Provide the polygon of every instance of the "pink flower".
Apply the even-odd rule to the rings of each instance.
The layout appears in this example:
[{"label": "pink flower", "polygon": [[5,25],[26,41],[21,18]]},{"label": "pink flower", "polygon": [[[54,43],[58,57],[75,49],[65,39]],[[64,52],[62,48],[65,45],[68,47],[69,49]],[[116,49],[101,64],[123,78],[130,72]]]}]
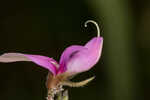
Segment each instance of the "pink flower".
[{"label": "pink flower", "polygon": [[91,20],[88,20],[85,24],[86,27],[87,25],[87,23],[91,22],[95,24],[97,28],[98,32],[98,36],[93,38],[83,46],[81,45],[75,45],[69,46],[69,47],[65,49],[60,58],[60,61],[58,62],[52,58],[46,57],[47,56],[35,55],[30,54],[14,53],[6,53],[0,56],[0,62],[8,63],[12,62],[23,61],[31,61],[40,66],[49,70],[50,73],[51,71],[53,77],[59,76],[65,74],[63,73],[68,73],[69,75],[69,76],[77,74],[83,72],[87,71],[93,67],[98,61],[101,55],[103,42],[103,38],[99,36],[101,35],[100,34],[99,29],[97,23]]}]

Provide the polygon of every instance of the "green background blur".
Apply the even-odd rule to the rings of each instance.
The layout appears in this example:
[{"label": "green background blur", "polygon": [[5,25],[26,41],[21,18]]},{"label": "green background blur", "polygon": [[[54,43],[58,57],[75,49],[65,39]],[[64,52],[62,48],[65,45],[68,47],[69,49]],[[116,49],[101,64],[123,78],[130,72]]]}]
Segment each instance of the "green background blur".
[{"label": "green background blur", "polygon": [[[101,31],[101,34],[104,38],[104,45],[101,58],[97,65],[90,70],[75,77],[74,81],[80,81],[95,75],[96,79],[83,88],[68,88],[69,92],[70,100],[150,100],[150,63],[149,59],[150,55],[150,0],[2,0],[0,3],[0,54],[7,52],[19,52],[31,54],[39,54],[52,57],[58,60],[61,54],[65,48],[73,44],[81,44],[83,45],[93,37],[96,36],[96,29],[94,25],[88,23],[88,28],[84,28],[84,21],[91,19],[99,23]],[[48,71],[30,62],[17,62],[19,63],[0,64],[0,100],[44,100],[47,93],[45,85],[46,77]]]}]

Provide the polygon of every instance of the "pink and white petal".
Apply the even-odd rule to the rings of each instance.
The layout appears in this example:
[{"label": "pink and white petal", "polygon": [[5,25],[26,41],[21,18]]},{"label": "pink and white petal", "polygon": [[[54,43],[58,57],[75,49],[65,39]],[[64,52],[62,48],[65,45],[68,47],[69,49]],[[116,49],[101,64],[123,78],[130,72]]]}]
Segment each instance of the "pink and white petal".
[{"label": "pink and white petal", "polygon": [[74,74],[86,71],[93,67],[98,61],[100,57],[102,49],[103,42],[103,38],[101,37],[96,37],[92,39],[83,47],[87,48],[88,49],[83,49],[79,51],[81,52],[76,53],[69,61],[66,66],[67,66],[67,70],[66,72],[72,73]]},{"label": "pink and white petal", "polygon": [[76,45],[71,45],[73,46],[69,46],[69,47],[65,49],[60,58],[60,63],[59,61],[60,67],[58,71],[58,74],[66,71],[67,67],[66,69],[66,65],[71,58],[78,52],[83,49],[85,49],[85,47],[84,46]]},{"label": "pink and white petal", "polygon": [[45,56],[35,55],[26,54],[18,53],[6,53],[0,56],[0,62],[7,63],[21,61],[31,61],[37,64],[38,65],[39,65],[44,68],[48,69],[50,71],[55,75],[57,70],[56,65],[57,67],[57,62],[53,59]]},{"label": "pink and white petal", "polygon": [[[88,50],[91,52],[89,53],[94,61],[92,61],[96,63],[99,59],[101,55],[102,51],[103,42],[103,38],[101,37],[96,37],[92,39],[87,43],[86,43],[85,47],[89,49]],[[94,59],[95,57],[95,61]]]}]

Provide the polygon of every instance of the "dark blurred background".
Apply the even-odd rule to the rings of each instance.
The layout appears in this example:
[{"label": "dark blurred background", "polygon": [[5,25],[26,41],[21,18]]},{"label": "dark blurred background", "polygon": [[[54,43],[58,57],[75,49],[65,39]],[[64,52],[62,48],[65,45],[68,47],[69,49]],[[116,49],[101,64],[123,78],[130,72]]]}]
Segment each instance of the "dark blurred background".
[{"label": "dark blurred background", "polygon": [[[1,0],[0,5],[0,54],[7,52],[18,52],[32,54],[39,54],[52,57],[58,60],[61,54],[65,48],[73,44],[81,44],[83,45],[94,36],[96,36],[96,29],[94,25],[88,23],[88,28],[84,28],[84,21],[91,19],[99,23],[101,31],[101,34],[104,38],[104,45],[101,58],[98,64],[89,71],[76,76],[74,80],[79,81],[95,75],[96,79],[83,88],[69,88],[69,92],[70,100],[149,100],[150,98],[149,94],[150,88],[150,62],[149,60],[150,54],[150,1],[149,0]],[[0,100],[44,100],[47,94],[45,83],[48,71],[30,62],[17,62],[19,63],[0,64],[1,69],[0,72]]]}]

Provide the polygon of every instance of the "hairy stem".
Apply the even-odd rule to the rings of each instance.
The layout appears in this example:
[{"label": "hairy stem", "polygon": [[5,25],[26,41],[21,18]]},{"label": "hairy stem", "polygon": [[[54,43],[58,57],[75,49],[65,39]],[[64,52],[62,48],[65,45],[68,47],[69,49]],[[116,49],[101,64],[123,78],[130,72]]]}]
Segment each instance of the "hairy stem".
[{"label": "hairy stem", "polygon": [[55,100],[69,100],[68,91],[67,89],[66,91],[60,92],[58,95],[57,99]]}]

